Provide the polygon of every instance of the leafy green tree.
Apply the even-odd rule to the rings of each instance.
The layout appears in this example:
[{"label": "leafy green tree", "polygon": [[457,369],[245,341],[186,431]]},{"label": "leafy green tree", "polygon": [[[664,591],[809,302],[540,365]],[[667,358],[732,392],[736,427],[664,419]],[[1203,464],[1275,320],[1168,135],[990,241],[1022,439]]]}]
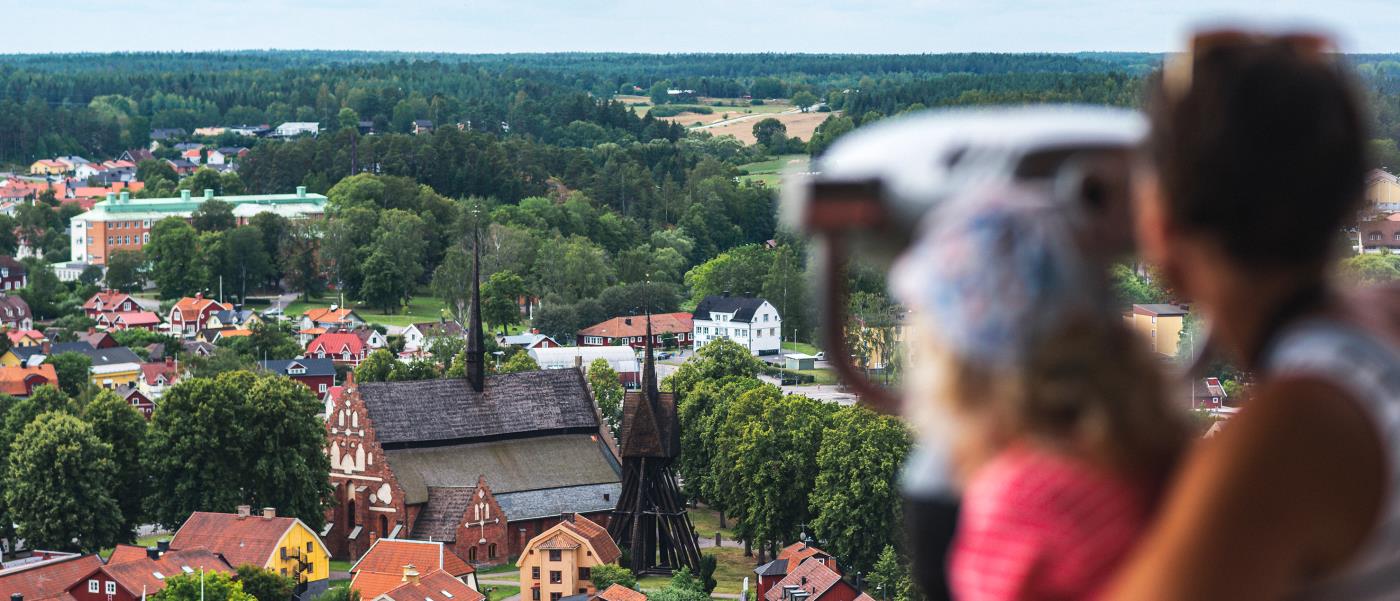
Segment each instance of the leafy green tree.
[{"label": "leafy green tree", "polygon": [[286,378],[234,370],[211,378],[196,377],[180,381],[162,396],[161,410],[155,413],[142,460],[153,485],[147,505],[157,523],[177,525],[194,510],[231,511],[239,504],[276,507],[283,514],[299,518],[317,531],[322,523],[324,507],[329,498],[329,461],[325,453],[325,426],[318,416],[324,407],[306,387]]},{"label": "leafy green tree", "polygon": [[354,373],[356,382],[380,382],[389,381],[390,375],[398,362],[390,351],[386,349],[377,349],[371,353],[355,367]]},{"label": "leafy green tree", "polygon": [[28,304],[36,319],[47,319],[56,317],[60,314],[58,304],[66,291],[64,284],[57,278],[50,263],[35,259],[27,258],[23,261],[27,269],[28,285],[17,292]]},{"label": "leafy green tree", "polygon": [[1144,304],[1165,302],[1168,296],[1148,279],[1140,275],[1128,265],[1118,264],[1111,269],[1110,275],[1116,297],[1126,304]]},{"label": "leafy green tree", "polygon": [[315,597],[314,601],[361,601],[361,597],[359,591],[346,586],[342,587],[333,587]]},{"label": "leafy green tree", "polygon": [[786,127],[779,119],[770,117],[758,121],[751,129],[756,141],[770,148],[776,147],[781,148],[786,142],[786,135],[787,131]]},{"label": "leafy green tree", "polygon": [[291,358],[303,353],[303,349],[287,326],[277,322],[259,321],[249,327],[250,332],[248,336],[224,338],[219,341],[219,345],[235,351],[253,361],[280,358]]},{"label": "leafy green tree", "polygon": [[253,595],[244,591],[243,584],[230,575],[219,572],[210,571],[170,575],[164,580],[165,587],[151,597],[152,601],[262,601]]},{"label": "leafy green tree", "polygon": [[434,270],[430,289],[452,310],[454,318],[461,322],[467,321],[473,275],[472,256],[470,251],[459,245],[454,245],[447,252],[442,263]]},{"label": "leafy green tree", "polygon": [[808,143],[808,149],[811,156],[816,157],[820,156],[840,137],[855,129],[855,122],[851,117],[841,116],[834,113],[817,127]]},{"label": "leafy green tree", "polygon": [[[200,232],[223,231],[234,229],[237,225],[237,221],[233,213],[233,205],[220,199],[215,198],[201,202],[191,215],[191,222],[194,228]],[[217,182],[217,174],[215,174],[215,182]],[[214,174],[211,170],[207,173]]]},{"label": "leafy green tree", "polygon": [[111,457],[114,467],[116,499],[120,510],[122,535],[124,540],[134,539],[137,526],[144,523],[144,499],[149,484],[141,463],[141,451],[148,429],[148,424],[144,417],[131,406],[111,391],[103,390],[90,400],[83,410],[83,417],[91,426],[96,437],[111,447],[112,451]]},{"label": "leafy green tree", "polygon": [[809,300],[808,278],[799,253],[792,246],[784,244],[771,251],[768,269],[762,283],[762,297],[770,302],[777,309],[782,322],[781,330],[784,337],[790,339],[795,333],[799,339],[806,340],[810,338],[814,322],[811,312],[812,304]]},{"label": "leafy green tree", "polygon": [[922,597],[916,587],[907,561],[900,557],[893,545],[885,544],[874,567],[869,573],[867,592],[871,592],[877,601],[921,601]]},{"label": "leafy green tree", "polygon": [[517,352],[502,363],[497,373],[505,374],[529,371],[535,371],[540,369],[536,361],[527,352]]},{"label": "leafy green tree", "polygon": [[815,95],[808,91],[803,90],[793,94],[791,100],[792,104],[797,107],[803,112],[808,112],[813,105],[817,104],[819,100]]},{"label": "leafy green tree", "polygon": [[408,363],[395,361],[388,376],[386,381],[407,381],[435,379],[440,376],[435,362],[428,360],[416,360]]},{"label": "leafy green tree", "polygon": [[272,257],[267,253],[262,231],[255,227],[245,226],[235,228],[225,233],[223,249],[225,253],[224,265],[230,268],[228,284],[237,286],[237,294],[241,300],[246,300],[246,295],[250,288],[255,290],[263,284],[275,270]]},{"label": "leafy green tree", "polygon": [[606,359],[596,359],[590,364],[587,376],[593,394],[604,420],[607,424],[615,437],[620,435],[620,430],[622,418],[622,406],[624,391],[616,371],[612,369]]},{"label": "leafy green tree", "polygon": [[711,468],[719,451],[716,445],[727,417],[730,401],[761,385],[760,381],[751,377],[728,376],[721,379],[701,381],[680,396],[678,415],[681,425],[681,455],[677,463],[687,496],[708,500],[712,506],[723,511],[718,484],[713,477],[714,473]]},{"label": "leafy green tree", "polygon": [[699,572],[697,576],[702,585],[702,591],[708,595],[713,592],[717,585],[714,575],[717,565],[717,560],[714,554],[703,554],[700,559]]},{"label": "leafy green tree", "polygon": [[532,326],[541,333],[557,340],[570,340],[580,328],[580,319],[574,306],[560,303],[547,303],[535,310]]},{"label": "leafy green tree", "polygon": [[157,222],[152,229],[151,241],[145,248],[152,265],[152,276],[160,290],[161,298],[176,299],[199,291],[206,279],[206,275],[194,252],[199,240],[198,231],[180,217],[168,217]]},{"label": "leafy green tree", "polygon": [[591,580],[598,591],[604,591],[613,584],[618,584],[636,590],[638,585],[635,575],[627,568],[613,564],[601,564],[593,567],[590,574]]},{"label": "leafy green tree", "polygon": [[1400,279],[1400,255],[1382,254],[1362,254],[1345,259],[1341,262],[1340,271],[1347,278],[1361,284],[1381,284]]},{"label": "leafy green tree", "polygon": [[691,269],[685,276],[685,282],[692,292],[691,301],[698,304],[705,296],[719,295],[727,292],[737,296],[760,296],[774,258],[772,253],[758,245],[746,245],[731,249],[706,262]]},{"label": "leafy green tree", "polygon": [[647,598],[652,599],[659,599],[663,601],[704,601],[710,598],[702,581],[694,576],[687,567],[682,567],[674,573],[667,586],[661,590],[651,593]]},{"label": "leafy green tree", "polygon": [[243,591],[253,597],[258,601],[286,601],[292,599],[296,585],[296,581],[290,577],[286,576],[265,568],[251,565],[242,565],[237,567],[238,582],[242,585]]},{"label": "leafy green tree", "polygon": [[583,236],[577,236],[558,238],[553,243],[545,244],[539,249],[539,257],[536,265],[537,289],[548,295],[556,295],[567,303],[574,303],[581,299],[596,297],[613,278],[613,270],[604,250]]},{"label": "leafy green tree", "polygon": [[[89,264],[80,273],[78,281],[84,285],[95,285],[103,280],[103,272],[100,266]],[[111,259],[109,259],[109,268],[110,264]],[[114,259],[116,253],[114,253]]]},{"label": "leafy green tree", "polygon": [[809,500],[813,517],[812,528],[826,543],[825,550],[841,558],[846,569],[868,572],[875,566],[885,541],[896,539],[900,531],[898,477],[911,443],[910,433],[905,425],[897,419],[878,415],[866,409],[852,406],[838,410],[821,436],[821,444],[816,456],[818,470]]},{"label": "leafy green tree", "polygon": [[315,224],[307,223],[295,223],[289,225],[285,236],[281,238],[278,250],[278,264],[284,275],[289,289],[301,294],[302,300],[308,300],[321,294],[325,289],[325,278],[317,258],[320,247],[319,227]]},{"label": "leafy green tree", "polygon": [[763,362],[752,355],[750,351],[730,340],[721,338],[708,343],[701,347],[690,360],[685,363],[662,383],[667,386],[672,386],[684,396],[698,384],[705,381],[716,381],[729,376],[756,378],[763,367]]},{"label": "leafy green tree", "polygon": [[107,287],[128,292],[139,290],[145,280],[146,259],[144,253],[139,250],[120,250],[113,252],[108,259],[106,281]]},{"label": "leafy green tree", "polygon": [[387,253],[375,252],[364,263],[363,268],[365,273],[360,291],[360,297],[368,304],[380,310],[385,314],[391,314],[396,312],[410,292],[409,283],[396,272],[397,264]]},{"label": "leafy green tree", "polygon": [[528,294],[524,280],[518,275],[509,271],[500,271],[491,275],[489,279],[482,287],[482,317],[485,322],[499,327],[504,335],[510,326],[520,323],[521,317],[518,300]]},{"label": "leafy green tree", "polygon": [[359,116],[355,110],[349,107],[343,107],[338,112],[336,121],[341,129],[357,130],[360,120]]},{"label": "leafy green tree", "polygon": [[19,433],[9,453],[4,491],[5,503],[20,535],[35,548],[90,552],[127,540],[129,532],[123,532],[123,515],[113,494],[118,484],[116,468],[110,456],[113,449],[94,434],[92,427],[69,413],[47,412],[39,416]]}]

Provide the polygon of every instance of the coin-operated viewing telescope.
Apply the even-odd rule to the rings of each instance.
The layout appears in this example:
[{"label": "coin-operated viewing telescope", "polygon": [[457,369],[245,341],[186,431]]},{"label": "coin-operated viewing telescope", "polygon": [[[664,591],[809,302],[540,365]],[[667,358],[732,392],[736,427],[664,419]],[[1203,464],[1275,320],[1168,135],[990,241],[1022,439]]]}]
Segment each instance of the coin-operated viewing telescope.
[{"label": "coin-operated viewing telescope", "polygon": [[[889,119],[842,137],[805,172],[785,175],[780,215],[787,227],[807,233],[815,243],[824,350],[842,381],[858,395],[861,404],[885,413],[899,412],[899,395],[870,381],[852,362],[845,335],[847,298],[844,266],[853,256],[885,271],[924,229],[922,222],[938,218],[939,207],[952,198],[981,190],[1014,187],[1039,192],[1068,211],[1075,241],[1087,257],[1101,258],[1104,264],[1132,250],[1130,182],[1134,157],[1148,130],[1145,118],[1131,110],[1086,106],[1041,106],[935,110]],[[924,436],[907,462],[904,478],[907,528],[917,577],[930,599],[947,598],[945,575],[947,545],[955,530],[958,500],[951,482],[946,442]]]}]

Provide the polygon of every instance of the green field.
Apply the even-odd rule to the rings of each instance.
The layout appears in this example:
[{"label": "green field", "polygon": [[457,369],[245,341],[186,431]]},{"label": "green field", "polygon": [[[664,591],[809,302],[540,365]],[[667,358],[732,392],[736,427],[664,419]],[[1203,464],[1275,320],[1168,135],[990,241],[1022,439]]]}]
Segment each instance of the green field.
[{"label": "green field", "polygon": [[[780,184],[782,172],[789,167],[791,161],[799,161],[798,165],[805,166],[809,160],[806,155],[794,154],[790,155],[781,155],[772,159],[742,165],[738,168],[748,173],[740,177],[741,181],[758,181],[771,188],[776,187]],[[789,343],[784,343],[785,347]]]},{"label": "green field", "polygon": [[[702,554],[716,556],[716,568],[714,576],[716,581],[714,593],[727,594],[737,594],[741,592],[743,580],[746,576],[752,576],[752,570],[756,566],[752,558],[744,557],[742,548],[712,548],[702,550]],[[670,583],[670,576],[646,576],[638,580],[638,589],[644,592],[654,592],[664,588]]]},{"label": "green field", "polygon": [[332,572],[348,572],[353,563],[347,560],[331,560],[329,563],[329,570]]},{"label": "green field", "polygon": [[783,350],[806,354],[815,356],[815,355],[822,350],[813,344],[802,342],[790,342],[786,341],[781,344]]},{"label": "green field", "polygon": [[509,597],[520,594],[520,588],[517,586],[509,586],[482,584],[481,587],[488,590],[487,601],[500,601]]}]

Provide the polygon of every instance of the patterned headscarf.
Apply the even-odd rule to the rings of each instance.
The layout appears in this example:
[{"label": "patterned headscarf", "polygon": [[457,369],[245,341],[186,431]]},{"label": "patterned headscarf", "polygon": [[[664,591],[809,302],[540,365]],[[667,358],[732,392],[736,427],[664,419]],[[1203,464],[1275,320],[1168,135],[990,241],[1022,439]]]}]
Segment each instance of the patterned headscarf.
[{"label": "patterned headscarf", "polygon": [[930,214],[921,227],[923,235],[900,257],[891,273],[891,286],[897,297],[913,310],[925,314],[938,331],[934,332],[954,354],[964,360],[1006,366],[1018,365],[1064,316],[1109,314],[1098,283],[1094,281],[1072,236],[1073,211],[1044,194],[1022,188],[1006,187],[959,196]]}]

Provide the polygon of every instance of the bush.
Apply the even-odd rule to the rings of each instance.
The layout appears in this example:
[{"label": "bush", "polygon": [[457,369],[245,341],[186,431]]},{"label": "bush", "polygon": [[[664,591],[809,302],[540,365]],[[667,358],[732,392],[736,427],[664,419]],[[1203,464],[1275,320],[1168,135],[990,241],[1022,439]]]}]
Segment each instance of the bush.
[{"label": "bush", "polygon": [[762,106],[766,103],[761,99],[756,98],[751,100],[750,105],[753,106]]},{"label": "bush", "polygon": [[619,584],[635,590],[637,586],[636,576],[628,569],[614,564],[596,565],[591,571],[591,580],[598,591],[602,591],[614,584]]},{"label": "bush", "polygon": [[666,105],[653,108],[649,113],[655,117],[672,117],[683,113],[704,114],[713,114],[713,108],[707,106],[685,105]]}]

